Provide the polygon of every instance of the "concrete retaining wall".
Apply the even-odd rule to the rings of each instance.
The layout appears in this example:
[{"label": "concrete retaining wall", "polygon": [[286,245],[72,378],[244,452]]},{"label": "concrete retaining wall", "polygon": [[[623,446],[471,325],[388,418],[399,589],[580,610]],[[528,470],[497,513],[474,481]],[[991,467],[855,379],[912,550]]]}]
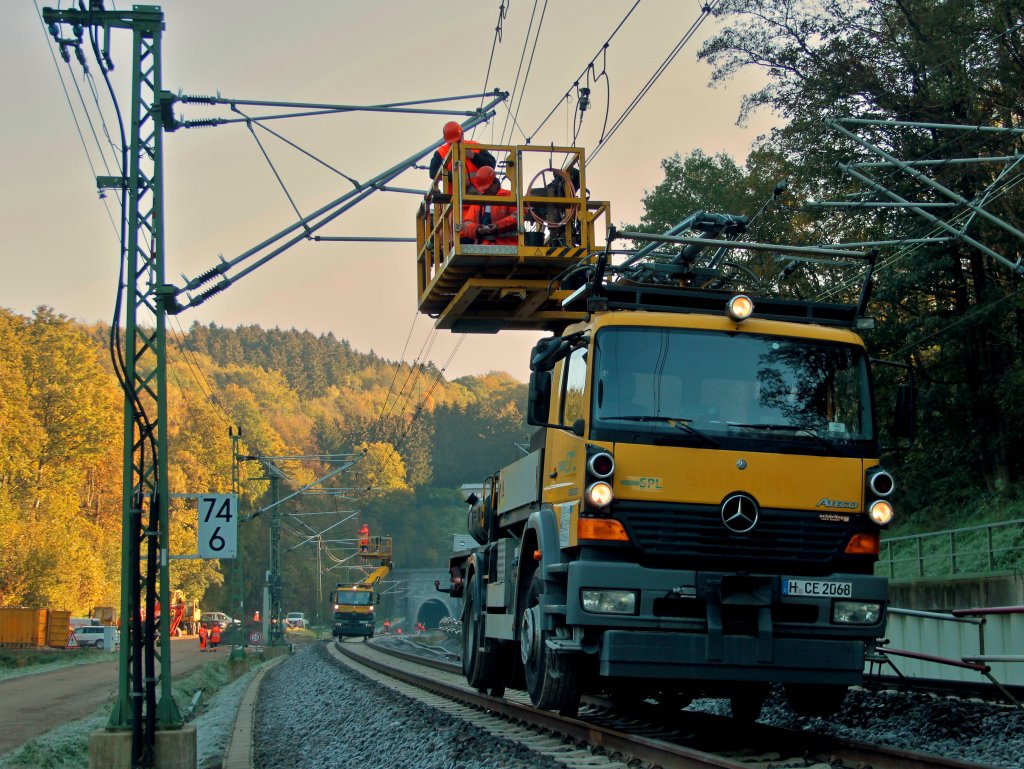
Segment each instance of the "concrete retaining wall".
[{"label": "concrete retaining wall", "polygon": [[1019,606],[1024,605],[1024,574],[1012,575],[965,577],[955,579],[933,580],[926,579],[907,583],[890,583],[890,600],[894,607],[927,611],[944,611],[980,607]]}]

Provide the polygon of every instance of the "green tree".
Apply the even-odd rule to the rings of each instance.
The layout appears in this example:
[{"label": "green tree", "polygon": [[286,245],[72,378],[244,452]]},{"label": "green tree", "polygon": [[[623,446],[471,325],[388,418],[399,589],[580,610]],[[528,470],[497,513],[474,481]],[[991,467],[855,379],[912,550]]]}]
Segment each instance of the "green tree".
[{"label": "green tree", "polygon": [[[907,121],[1017,127],[1024,123],[1024,60],[1019,1],[849,0],[729,0],[718,7],[725,24],[700,52],[714,67],[713,80],[720,83],[747,66],[766,72],[769,84],[744,98],[744,114],[763,106],[774,110],[787,121],[764,145],[802,167],[804,196],[837,198],[862,190],[834,173],[835,162],[861,159],[861,150],[824,126],[823,118],[873,117]],[[1018,482],[1024,469],[1024,438],[1008,415],[1024,412],[1018,362],[1023,351],[1024,307],[1015,275],[963,242],[899,247],[881,254],[875,313],[882,323],[870,340],[875,354],[915,359],[921,384],[922,433],[918,451],[904,456],[901,476],[907,501],[935,499],[935,506],[976,498],[978,491],[1004,492]],[[874,130],[871,139],[907,160],[1009,154],[1020,144],[985,135],[891,128]],[[821,220],[817,230],[822,240],[907,239],[933,234],[919,219],[885,211],[873,219]],[[945,164],[928,170],[941,184],[969,199],[993,182],[1001,166]],[[1019,253],[1020,241],[982,220],[972,220],[969,233],[999,253]],[[986,202],[992,212],[1016,224],[1024,197],[1015,180]],[[922,193],[904,177],[887,174],[881,179],[906,196],[922,200]]]}]

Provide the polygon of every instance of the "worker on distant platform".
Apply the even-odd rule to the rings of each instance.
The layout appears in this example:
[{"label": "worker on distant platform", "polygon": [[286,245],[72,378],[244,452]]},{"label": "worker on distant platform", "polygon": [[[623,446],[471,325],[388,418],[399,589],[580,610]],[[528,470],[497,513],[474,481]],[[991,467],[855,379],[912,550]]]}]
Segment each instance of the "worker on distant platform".
[{"label": "worker on distant platform", "polygon": [[221,638],[221,629],[219,624],[214,622],[210,630],[210,643],[211,651],[217,651]]},{"label": "worker on distant platform", "polygon": [[260,621],[260,613],[258,609],[254,612],[253,618],[253,622],[255,623],[259,623]]},{"label": "worker on distant platform", "polygon": [[200,652],[205,652],[207,648],[207,630],[205,625],[200,624],[198,632],[199,638]]},{"label": "worker on distant platform", "polygon": [[466,167],[465,172],[468,177],[482,167],[496,167],[496,158],[489,152],[478,148],[480,143],[470,140],[464,140],[462,127],[456,121],[450,121],[443,126],[443,135],[445,142],[434,154],[431,160],[429,171],[431,179],[435,179],[443,164],[447,168],[451,169],[451,160],[449,154],[453,144],[460,142],[465,146]]},{"label": "worker on distant platform", "polygon": [[385,619],[383,623],[383,631],[385,634],[389,634],[391,629],[391,624],[389,619]]},{"label": "worker on distant platform", "polygon": [[368,550],[370,535],[368,526],[365,522],[358,531],[360,552],[365,552]]},{"label": "worker on distant platform", "polygon": [[[518,245],[518,222],[516,206],[513,201],[511,205],[491,203],[482,203],[472,206],[464,213],[463,232],[464,237],[475,239],[476,243],[486,245]],[[483,166],[470,177],[470,181],[477,194],[500,197],[511,198],[510,190],[501,188],[499,179],[493,168]]]}]

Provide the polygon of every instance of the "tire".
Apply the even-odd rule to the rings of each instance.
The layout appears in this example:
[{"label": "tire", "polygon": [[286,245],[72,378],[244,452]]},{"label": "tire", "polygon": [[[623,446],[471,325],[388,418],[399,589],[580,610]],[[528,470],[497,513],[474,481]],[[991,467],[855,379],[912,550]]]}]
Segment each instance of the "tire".
[{"label": "tire", "polygon": [[484,618],[476,596],[478,576],[474,573],[470,577],[465,589],[462,620],[463,636],[462,658],[463,662],[463,672],[469,685],[481,692],[497,697],[503,696],[505,691],[505,683],[500,669],[495,640],[483,637]]},{"label": "tire", "polygon": [[733,719],[738,722],[753,723],[759,716],[769,693],[769,686],[765,684],[748,684],[743,691],[734,692],[730,697],[730,705]]},{"label": "tire", "polygon": [[843,685],[801,684],[785,684],[784,688],[790,707],[797,715],[807,717],[828,717],[840,710],[848,692],[848,687]]},{"label": "tire", "polygon": [[578,712],[581,695],[577,657],[571,654],[556,654],[547,648],[546,641],[552,634],[542,629],[541,600],[544,594],[544,583],[538,571],[534,576],[527,592],[523,612],[520,618],[520,650],[526,687],[534,706],[541,709],[556,710],[562,715],[574,717]]},{"label": "tire", "polygon": [[99,650],[103,650],[105,647],[104,641],[103,639],[99,639],[95,642],[94,647]]}]

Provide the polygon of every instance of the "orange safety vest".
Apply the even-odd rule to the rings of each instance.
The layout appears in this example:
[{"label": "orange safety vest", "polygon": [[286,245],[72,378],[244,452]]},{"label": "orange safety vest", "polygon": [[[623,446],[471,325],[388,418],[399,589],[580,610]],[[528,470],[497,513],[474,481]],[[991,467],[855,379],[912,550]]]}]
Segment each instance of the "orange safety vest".
[{"label": "orange safety vest", "polygon": [[[506,205],[487,203],[483,203],[469,206],[468,211],[464,211],[463,232],[464,237],[476,239],[483,244],[506,245],[518,245],[518,237],[516,231],[518,227],[517,210],[515,205]],[[489,223],[497,225],[498,231],[496,235],[488,236],[486,240],[477,239],[477,228],[489,218]],[[511,197],[510,191],[505,189],[499,189],[496,195],[502,197]]]},{"label": "orange safety vest", "polygon": [[210,632],[210,638],[211,642],[215,643],[219,643],[221,639],[221,633],[220,629],[218,625],[214,625]]},{"label": "orange safety vest", "polygon": [[[485,152],[472,148],[480,146],[478,142],[471,140],[462,140],[466,147],[465,158],[465,174],[467,178],[476,172],[481,166],[486,165],[493,167],[495,163],[489,152],[486,157],[489,162],[476,162],[477,152]],[[433,177],[443,164],[446,169],[451,169],[451,159],[449,155],[452,144],[446,143],[436,150],[430,166]]]}]

